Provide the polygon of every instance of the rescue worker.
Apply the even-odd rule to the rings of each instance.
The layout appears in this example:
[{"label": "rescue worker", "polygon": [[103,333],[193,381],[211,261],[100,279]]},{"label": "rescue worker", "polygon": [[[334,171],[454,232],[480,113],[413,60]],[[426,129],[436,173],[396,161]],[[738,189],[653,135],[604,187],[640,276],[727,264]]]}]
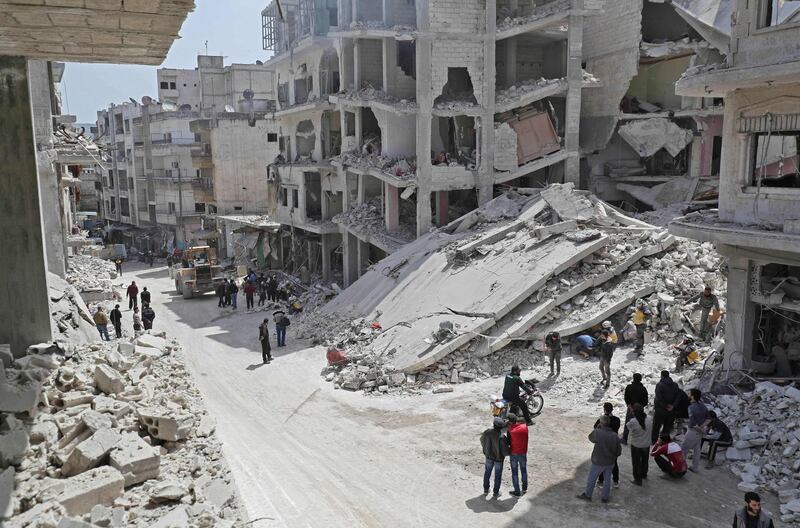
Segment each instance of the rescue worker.
[{"label": "rescue worker", "polygon": [[636,328],[636,344],[634,350],[639,356],[643,355],[644,337],[647,326],[647,323],[652,316],[652,314],[644,299],[638,299],[633,310],[633,322]]},{"label": "rescue worker", "polygon": [[560,366],[562,350],[562,346],[559,332],[553,331],[546,336],[544,343],[545,350],[549,356],[550,372],[548,377],[552,377],[554,374],[554,362],[556,366],[556,376],[560,375]]},{"label": "rescue worker", "polygon": [[609,333],[609,337],[612,343],[616,346],[618,343],[618,336],[615,329],[610,321],[607,320],[602,322],[602,329]]},{"label": "rescue worker", "polygon": [[680,372],[684,366],[689,366],[699,361],[699,355],[693,337],[687,334],[686,334],[680,344],[672,345],[673,348],[678,351],[679,354],[676,360],[676,372]]},{"label": "rescue worker", "polygon": [[699,334],[701,340],[707,340],[707,335],[712,326],[709,323],[709,317],[711,309],[720,310],[719,303],[717,296],[713,294],[711,286],[706,285],[702,293],[697,297],[697,305],[701,310],[700,329]]},{"label": "rescue worker", "polygon": [[520,376],[521,370],[518,365],[512,366],[510,374],[506,376],[502,395],[504,400],[508,401],[512,409],[516,406],[521,409],[527,425],[532,425],[530,413],[526,403],[522,399],[520,395],[520,389],[524,390],[526,393],[530,394],[534,391],[526,385]]}]

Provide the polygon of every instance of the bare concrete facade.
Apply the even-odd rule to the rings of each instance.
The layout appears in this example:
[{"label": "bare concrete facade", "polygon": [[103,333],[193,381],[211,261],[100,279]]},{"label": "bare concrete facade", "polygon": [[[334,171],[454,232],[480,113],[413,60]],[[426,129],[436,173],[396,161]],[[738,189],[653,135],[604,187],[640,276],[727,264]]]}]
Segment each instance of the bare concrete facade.
[{"label": "bare concrete facade", "polygon": [[[528,186],[546,182],[579,181],[581,109],[585,95],[603,83],[583,68],[585,31],[599,32],[604,3],[596,0],[559,0],[532,5],[512,0],[502,2],[433,0],[370,2],[362,0],[297,0],[281,3],[292,30],[281,20],[274,2],[262,11],[264,48],[276,54],[264,65],[274,72],[278,106],[274,116],[279,123],[281,156],[272,167],[270,180],[276,200],[272,214],[293,233],[311,237],[337,267],[318,269],[326,277],[341,273],[345,286],[353,282],[374,262],[436,225],[441,225],[493,198],[497,186]],[[301,210],[314,201],[318,183],[322,182],[320,214]],[[595,52],[602,53],[613,45],[598,42]],[[604,32],[616,23],[612,19],[602,21]],[[615,112],[597,108],[597,115]]]},{"label": "bare concrete facade", "polygon": [[729,258],[728,301],[726,349],[741,353],[744,363],[764,374],[797,375],[799,354],[796,338],[799,332],[800,293],[795,289],[800,273],[800,187],[798,169],[798,135],[800,131],[800,54],[795,47],[786,44],[800,40],[800,26],[777,19],[777,3],[768,1],[754,2],[739,0],[735,3],[734,23],[731,28],[730,52],[726,62],[689,72],[675,86],[679,95],[725,97],[719,210],[704,214],[696,213],[675,220],[669,227],[673,233],[715,243],[719,251]]}]

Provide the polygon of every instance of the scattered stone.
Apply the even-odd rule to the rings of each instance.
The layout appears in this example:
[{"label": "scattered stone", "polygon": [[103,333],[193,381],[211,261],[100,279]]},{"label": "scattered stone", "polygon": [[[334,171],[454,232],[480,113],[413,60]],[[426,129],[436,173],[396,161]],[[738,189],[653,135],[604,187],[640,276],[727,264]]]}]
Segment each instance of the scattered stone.
[{"label": "scattered stone", "polygon": [[127,487],[159,476],[160,460],[159,452],[134,433],[128,433],[115,446],[110,455],[110,465],[122,473]]},{"label": "scattered stone", "polygon": [[169,410],[165,408],[160,408],[152,407],[150,408],[142,408],[137,411],[140,422],[152,437],[167,441],[177,441],[186,438],[190,432],[194,422],[192,416],[188,415],[180,416],[175,415]]},{"label": "scattered stone", "polygon": [[180,500],[184,496],[188,493],[188,489],[178,481],[166,481],[165,482],[161,482],[154,486],[150,492],[150,500],[155,503],[160,503]]},{"label": "scattered stone", "polygon": [[121,393],[125,390],[126,386],[124,378],[118,371],[107,365],[100,364],[96,366],[94,374],[95,385],[102,391],[108,395]]},{"label": "scattered stone", "polygon": [[85,472],[65,480],[65,488],[57,500],[65,509],[68,515],[82,515],[90,512],[93,507],[98,504],[111,505],[115,499],[123,494],[124,479],[120,471],[108,466],[103,466]]}]

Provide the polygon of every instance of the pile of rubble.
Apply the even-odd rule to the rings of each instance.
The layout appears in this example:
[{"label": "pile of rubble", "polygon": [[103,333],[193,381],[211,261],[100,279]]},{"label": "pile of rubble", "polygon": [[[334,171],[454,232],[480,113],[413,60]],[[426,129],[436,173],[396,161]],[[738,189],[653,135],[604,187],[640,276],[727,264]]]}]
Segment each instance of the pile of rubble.
[{"label": "pile of rubble", "polygon": [[346,167],[351,167],[364,170],[375,169],[403,180],[411,180],[415,178],[416,174],[416,158],[412,157],[408,158],[395,158],[379,154],[364,154],[358,150],[344,152],[331,160]]},{"label": "pile of rubble", "polygon": [[336,97],[342,100],[354,101],[358,102],[363,101],[375,101],[393,107],[397,110],[410,113],[417,111],[418,107],[415,99],[411,99],[399,98],[391,95],[380,89],[375,88],[369,85],[354,92],[352,91],[340,92]]},{"label": "pile of rubble", "polygon": [[502,31],[511,29],[520,26],[560,13],[568,11],[571,7],[571,0],[556,0],[540,5],[530,3],[535,6],[530,14],[524,14],[517,11],[510,11],[504,15],[502,11],[498,15],[497,31]]},{"label": "pile of rubble", "polygon": [[48,273],[48,284],[50,311],[53,328],[58,331],[56,341],[60,343],[88,343],[93,341],[97,338],[97,334],[92,315],[82,297],[74,286],[55,274]]},{"label": "pile of rubble", "polygon": [[30,348],[27,356],[14,360],[6,353],[0,371],[0,520],[10,528],[70,526],[210,527],[231,526],[243,520],[231,475],[214,434],[214,422],[205,412],[201,397],[185,367],[178,344],[159,335],[143,334],[132,341],[105,342],[61,348],[45,345]]},{"label": "pile of rubble", "polygon": [[[524,80],[505,89],[498,90],[496,94],[496,101],[499,108],[508,103],[514,103],[527,95],[549,87],[563,87],[565,90],[567,86],[567,78],[547,79],[542,77]],[[592,74],[584,70],[583,73],[583,82],[594,84],[599,82],[598,78]]]},{"label": "pile of rubble", "polygon": [[67,281],[79,291],[86,301],[88,296],[95,301],[111,299],[113,295],[112,280],[117,278],[116,266],[110,261],[86,255],[75,255],[68,258]]},{"label": "pile of rubble", "polygon": [[800,390],[792,386],[782,387],[770,382],[758,382],[752,392],[739,395],[725,395],[717,397],[715,409],[720,419],[728,425],[734,435],[734,443],[725,453],[727,460],[732,463],[731,470],[741,478],[739,489],[743,491],[754,491],[765,490],[775,493],[780,499],[781,522],[800,526],[800,453]]},{"label": "pile of rubble", "polygon": [[364,236],[368,236],[374,244],[389,252],[415,239],[415,233],[412,228],[400,222],[398,230],[390,232],[386,230],[385,221],[381,211],[380,197],[374,197],[366,202],[356,205],[348,210],[336,215],[331,219],[334,223],[344,225],[358,232]]}]

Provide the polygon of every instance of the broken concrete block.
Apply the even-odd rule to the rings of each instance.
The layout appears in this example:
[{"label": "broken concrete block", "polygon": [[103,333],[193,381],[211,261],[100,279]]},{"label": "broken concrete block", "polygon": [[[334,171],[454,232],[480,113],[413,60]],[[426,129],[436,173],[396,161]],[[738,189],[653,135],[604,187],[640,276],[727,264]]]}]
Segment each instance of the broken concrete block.
[{"label": "broken concrete block", "polygon": [[95,367],[94,378],[95,384],[99,389],[107,394],[115,394],[123,392],[126,386],[124,379],[120,373],[108,365],[100,364]]},{"label": "broken concrete block", "polygon": [[800,402],[800,390],[792,386],[788,386],[785,390],[784,394],[785,396],[794,400],[798,402]]},{"label": "broken concrete block", "polygon": [[214,479],[202,487],[202,494],[207,500],[216,506],[221,509],[227,505],[234,498],[234,490],[231,485],[220,479]]},{"label": "broken concrete block", "polygon": [[173,415],[170,411],[165,408],[151,408],[141,408],[137,412],[140,422],[147,430],[149,434],[155,438],[167,441],[176,441],[186,438],[191,430],[194,422],[192,416],[185,415],[181,416]]},{"label": "broken concrete block", "polygon": [[449,386],[436,386],[438,387],[434,387],[432,392],[435,394],[453,392],[453,387]]},{"label": "broken concrete block", "polygon": [[81,418],[82,422],[86,425],[87,428],[94,432],[104,429],[108,429],[112,427],[112,421],[110,416],[93,410],[88,410],[82,413]]},{"label": "broken concrete block", "polygon": [[94,395],[88,392],[76,391],[69,391],[61,395],[58,399],[54,401],[54,407],[61,409],[65,409],[92,402],[94,398]]},{"label": "broken concrete block", "polygon": [[123,436],[121,440],[116,444],[110,454],[110,465],[121,472],[124,478],[126,487],[158,477],[159,473],[160,457],[158,450],[149,445],[138,435],[132,433]]},{"label": "broken concrete block", "polygon": [[133,361],[127,358],[118,352],[111,350],[106,355],[106,361],[111,367],[120,372],[125,372],[135,365]]},{"label": "broken concrete block", "polygon": [[109,429],[101,429],[96,432],[89,438],[80,443],[72,450],[62,468],[62,475],[67,476],[76,475],[101,464],[106,458],[112,449],[119,441],[121,437],[116,431]]},{"label": "broken concrete block", "polygon": [[149,528],[183,528],[189,526],[189,518],[186,507],[180,506],[162,517],[155,523],[150,525]]},{"label": "broken concrete block", "polygon": [[0,435],[0,467],[19,464],[29,447],[29,437],[27,432],[22,423],[14,417],[9,415],[5,418],[8,426],[8,431]]},{"label": "broken concrete block", "polygon": [[43,443],[47,446],[55,445],[58,441],[59,435],[59,429],[55,422],[48,420],[38,422],[33,425],[30,431],[30,442],[33,444],[38,444]]},{"label": "broken concrete block", "polygon": [[117,469],[107,466],[92,469],[70,478],[65,481],[65,491],[59,495],[58,501],[65,509],[68,515],[83,515],[90,512],[93,507],[98,504],[111,505],[116,498],[122,495],[124,488],[124,477]]},{"label": "broken concrete block", "polygon": [[10,344],[0,344],[0,364],[7,368],[11,366],[14,360],[13,354],[11,353],[11,349]]},{"label": "broken concrete block", "polygon": [[117,418],[119,418],[127,414],[132,410],[129,404],[104,395],[98,395],[93,402],[93,407],[96,412],[110,414]]},{"label": "broken concrete block", "polygon": [[206,415],[201,418],[194,434],[199,437],[208,437],[212,435],[215,429],[215,421],[210,416]]},{"label": "broken concrete block", "polygon": [[97,528],[97,525],[85,522],[81,520],[69,517],[62,517],[59,522],[56,528]]},{"label": "broken concrete block", "polygon": [[132,355],[135,351],[135,347],[134,343],[122,342],[118,344],[118,352],[123,355],[128,356]]},{"label": "broken concrete block", "polygon": [[152,348],[157,349],[161,351],[165,351],[169,343],[164,339],[151,334],[143,334],[137,338],[135,342],[137,346],[148,348]]},{"label": "broken concrete block", "polygon": [[12,413],[22,412],[35,413],[39,404],[42,391],[40,382],[36,381],[31,381],[24,383],[13,383],[7,381],[4,371],[4,367],[0,366],[0,411]]},{"label": "broken concrete block", "polygon": [[733,447],[729,447],[726,451],[726,459],[730,461],[749,461],[751,458],[751,453],[749,448],[740,449]]},{"label": "broken concrete block", "polygon": [[737,486],[738,489],[743,492],[757,492],[759,488],[758,484],[750,482],[740,482]]},{"label": "broken concrete block", "polygon": [[165,481],[157,484],[151,489],[150,496],[151,503],[161,503],[179,500],[188,493],[188,489],[182,484],[176,481]]},{"label": "broken concrete block", "polygon": [[0,520],[10,517],[13,513],[14,485],[15,470],[13,466],[10,466],[0,473]]}]

